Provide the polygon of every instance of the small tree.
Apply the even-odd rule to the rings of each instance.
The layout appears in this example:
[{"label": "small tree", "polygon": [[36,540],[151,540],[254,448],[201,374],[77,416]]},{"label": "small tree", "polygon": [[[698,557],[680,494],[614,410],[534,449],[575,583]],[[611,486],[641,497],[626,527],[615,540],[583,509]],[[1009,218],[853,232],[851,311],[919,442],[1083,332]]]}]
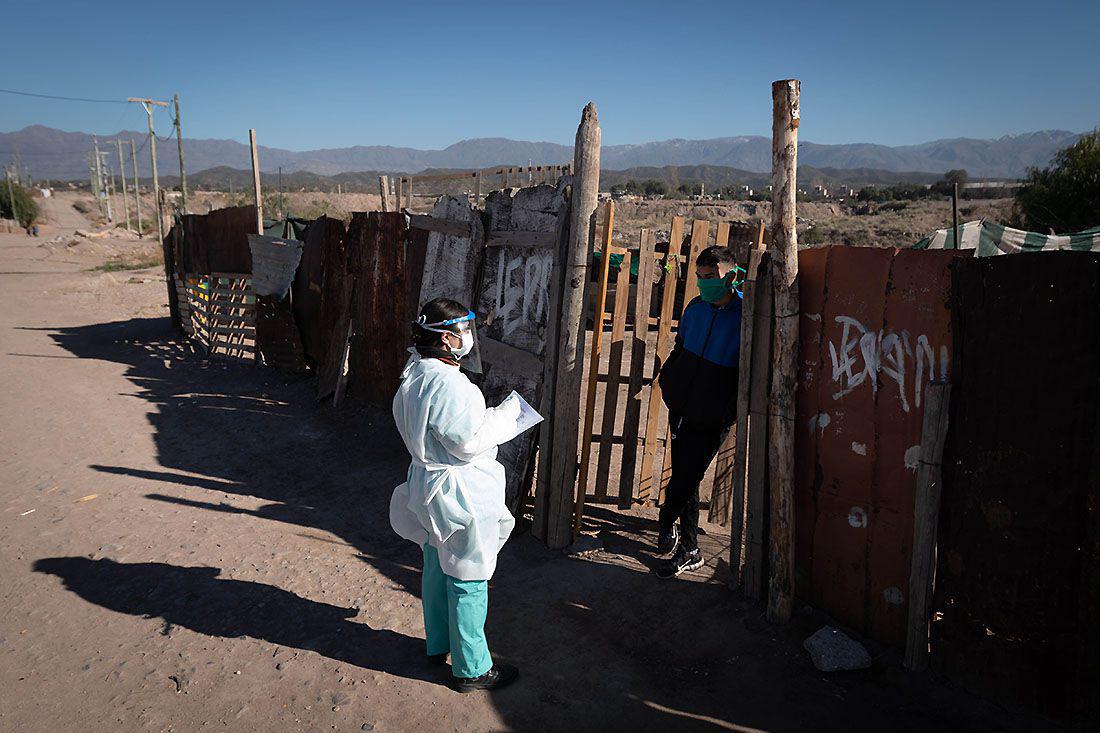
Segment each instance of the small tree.
[{"label": "small tree", "polygon": [[953,191],[954,184],[958,184],[960,195],[969,179],[966,169],[953,169],[946,172],[941,180],[933,184],[931,189],[935,194],[950,196]]},{"label": "small tree", "polygon": [[1044,169],[1030,168],[1027,181],[1016,193],[1017,224],[1025,229],[1041,232],[1074,232],[1100,224],[1100,127],[1056,154],[1053,165]]},{"label": "small tree", "polygon": [[[0,217],[16,220],[24,228],[31,226],[37,220],[39,212],[37,204],[24,187],[14,181],[10,183],[6,180],[0,182]],[[14,193],[15,204],[13,213],[12,198],[9,191]]]}]

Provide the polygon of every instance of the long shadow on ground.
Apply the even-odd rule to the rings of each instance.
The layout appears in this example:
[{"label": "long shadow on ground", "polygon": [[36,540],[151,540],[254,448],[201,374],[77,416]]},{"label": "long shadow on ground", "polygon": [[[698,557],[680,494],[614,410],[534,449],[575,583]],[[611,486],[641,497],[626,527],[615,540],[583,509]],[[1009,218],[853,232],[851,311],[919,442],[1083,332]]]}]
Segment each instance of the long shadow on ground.
[{"label": "long shadow on ground", "polygon": [[[778,730],[890,728],[894,730],[1024,728],[1030,724],[923,677],[914,678],[888,668],[828,678],[815,671],[799,645],[818,621],[802,618],[784,629],[766,626],[759,611],[717,582],[661,582],[620,557],[648,558],[647,548],[636,537],[645,520],[593,509],[593,521],[608,534],[607,551],[593,561],[569,559],[546,550],[528,536],[515,537],[504,550],[492,586],[488,631],[494,656],[517,664],[524,671],[520,684],[490,697],[506,724],[513,729],[735,729],[747,726]],[[148,499],[220,512],[241,513],[332,533],[356,549],[360,558],[412,595],[418,594],[420,551],[389,530],[388,505],[391,489],[403,480],[409,461],[387,411],[351,403],[335,410],[314,400],[311,380],[288,380],[266,368],[208,362],[187,343],[172,338],[167,319],[136,319],[86,327],[50,329],[54,340],[76,356],[125,364],[137,397],[148,400],[160,470],[105,464],[97,470],[174,484],[186,495],[150,494]],[[131,564],[49,557],[38,562],[38,570],[58,575],[70,589],[90,601],[123,613],[153,616],[208,634],[265,638],[368,668],[419,679],[420,640],[350,622],[347,609],[311,602],[272,586],[214,578],[209,570],[151,563]],[[238,508],[226,495],[251,496],[270,502],[255,509]]]},{"label": "long shadow on ground", "polygon": [[347,620],[357,615],[357,610],[313,601],[269,585],[254,582],[219,578],[220,570],[208,567],[181,567],[160,563],[121,563],[108,559],[93,560],[82,557],[43,558],[34,563],[34,571],[58,576],[66,588],[90,602],[121,613],[163,619],[166,627],[181,626],[209,636],[235,637],[248,636],[283,646],[312,651],[367,669],[376,670],[412,679],[438,680],[423,663],[423,642],[411,637]]}]

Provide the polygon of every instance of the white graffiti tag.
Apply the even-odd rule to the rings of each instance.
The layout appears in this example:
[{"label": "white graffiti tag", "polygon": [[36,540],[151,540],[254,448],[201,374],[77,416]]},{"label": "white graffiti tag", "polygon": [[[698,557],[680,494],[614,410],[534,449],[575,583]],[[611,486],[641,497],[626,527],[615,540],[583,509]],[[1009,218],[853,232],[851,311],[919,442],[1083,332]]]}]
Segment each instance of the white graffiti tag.
[{"label": "white graffiti tag", "polygon": [[941,345],[939,364],[935,362],[934,350],[927,336],[922,334],[912,344],[909,331],[871,331],[853,317],[836,315],[835,321],[842,326],[840,344],[829,343],[833,379],[841,388],[832,398],[839,399],[866,382],[870,383],[873,393],[879,389],[879,373],[898,385],[902,410],[910,411],[909,393],[913,395],[913,403],[919,409],[924,386],[930,381],[946,376],[949,364],[947,345]]},{"label": "white graffiti tag", "polygon": [[[506,262],[505,257],[501,255],[498,265],[496,288],[495,318],[503,320],[503,334],[509,335],[525,323],[537,325],[548,309],[547,292],[553,262],[551,253],[530,256],[525,259],[521,257],[514,257]],[[522,272],[522,282],[517,284],[516,272]]]}]

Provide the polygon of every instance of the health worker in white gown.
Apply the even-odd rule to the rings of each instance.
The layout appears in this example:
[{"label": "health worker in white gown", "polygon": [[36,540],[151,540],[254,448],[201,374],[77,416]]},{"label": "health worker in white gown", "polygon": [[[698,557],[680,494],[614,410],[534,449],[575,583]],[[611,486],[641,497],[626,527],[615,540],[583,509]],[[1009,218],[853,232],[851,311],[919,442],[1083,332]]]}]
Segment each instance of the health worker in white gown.
[{"label": "health worker in white gown", "polygon": [[459,364],[479,370],[473,312],[453,300],[437,299],[426,303],[412,329],[413,347],[392,405],[395,422],[412,459],[405,482],[393,491],[390,508],[391,525],[399,535],[419,545],[423,551],[422,600],[428,658],[443,665],[449,652],[453,685],[457,690],[499,689],[519,676],[514,666],[493,663],[484,634],[488,585],[496,566],[497,555],[515,525],[505,503],[505,468],[496,460],[497,446],[515,437],[520,407],[512,400],[488,409],[481,391],[461,372]]}]

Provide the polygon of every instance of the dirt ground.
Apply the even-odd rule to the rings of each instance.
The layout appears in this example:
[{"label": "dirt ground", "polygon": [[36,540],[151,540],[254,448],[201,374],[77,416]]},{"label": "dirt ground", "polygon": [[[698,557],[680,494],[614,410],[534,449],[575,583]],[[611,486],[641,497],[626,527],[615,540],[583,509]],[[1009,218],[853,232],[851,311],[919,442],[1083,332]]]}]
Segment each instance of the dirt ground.
[{"label": "dirt ground", "polygon": [[310,379],[284,379],[268,368],[209,360],[169,330],[163,278],[156,269],[107,273],[88,268],[148,243],[106,239],[92,245],[49,246],[47,239],[88,224],[62,197],[46,206],[54,222],[39,239],[0,233],[0,439],[0,655],[0,731],[323,730],[867,730],[1034,730],[1044,722],[984,702],[929,675],[910,675],[899,669],[899,652],[870,645],[876,666],[863,672],[831,675],[816,671],[800,643],[828,620],[805,608],[784,628],[767,625],[759,608],[728,589],[727,534],[706,524],[704,569],[672,582],[653,576],[653,512],[591,508],[589,527],[605,548],[583,559],[549,551],[524,532],[509,541],[492,584],[488,634],[495,657],[521,667],[521,681],[503,692],[459,695],[445,685],[446,670],[425,665],[418,597],[420,550],[393,535],[386,516],[391,489],[403,479],[408,460],[387,411],[352,403],[337,409],[314,401]]}]

